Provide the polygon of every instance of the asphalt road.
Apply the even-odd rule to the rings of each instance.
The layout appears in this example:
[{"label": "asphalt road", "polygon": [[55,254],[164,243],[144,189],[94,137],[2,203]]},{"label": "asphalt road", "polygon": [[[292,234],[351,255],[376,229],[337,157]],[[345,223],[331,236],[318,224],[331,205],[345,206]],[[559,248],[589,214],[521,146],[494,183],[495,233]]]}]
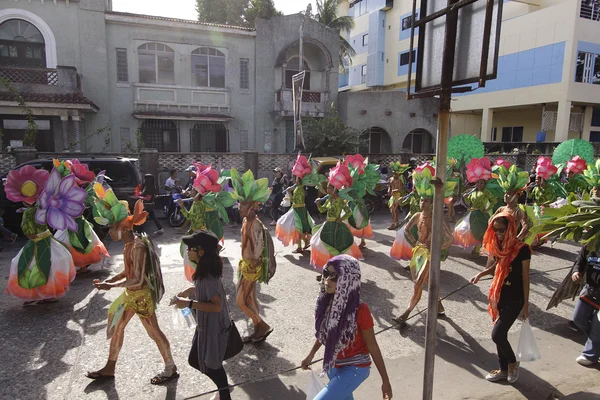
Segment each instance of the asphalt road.
[{"label": "asphalt road", "polygon": [[[90,273],[77,277],[67,295],[55,304],[23,307],[21,302],[7,295],[0,296],[0,399],[159,399],[210,398],[206,393],[214,389],[212,382],[186,364],[193,332],[175,329],[171,321],[170,297],[190,285],[185,281],[179,250],[180,237],[169,227],[164,234],[154,239],[160,248],[166,293],[157,311],[159,322],[170,341],[176,362],[181,372],[181,378],[163,387],[151,386],[148,381],[163,368],[160,354],[136,317],[127,327],[125,341],[117,367],[117,377],[113,382],[95,383],[84,377],[85,372],[102,367],[109,351],[105,332],[107,309],[122,290],[99,292],[92,287],[92,279],[102,279],[121,270],[123,244],[110,242],[107,246],[112,257],[101,265],[93,266]],[[486,310],[489,281],[483,281],[477,286],[469,285],[467,280],[483,268],[486,259],[470,260],[469,251],[453,246],[449,259],[442,265],[441,297],[451,294],[444,302],[447,315],[438,325],[438,353],[436,368],[436,398],[452,399],[475,398],[547,398],[554,393],[566,395],[591,388],[599,375],[597,370],[580,367],[574,361],[584,342],[583,334],[568,328],[573,302],[566,302],[551,311],[545,311],[548,300],[571,266],[578,248],[573,244],[558,244],[553,248],[545,247],[535,253],[532,260],[530,319],[544,359],[535,363],[519,382],[520,388],[490,384],[482,380],[487,370],[496,368],[495,348],[490,339],[491,322]],[[304,392],[310,374],[295,369],[310,350],[314,335],[314,302],[318,292],[317,273],[309,264],[309,255],[291,254],[292,248],[284,248],[276,241],[278,271],[269,285],[260,285],[258,297],[262,307],[261,314],[275,330],[265,343],[246,346],[243,352],[224,364],[231,383],[240,385],[231,393],[234,399],[306,399]],[[375,239],[369,241],[362,264],[362,298],[373,312],[378,341],[389,369],[396,398],[420,398],[426,312],[413,317],[402,331],[392,327],[392,319],[404,311],[412,292],[410,274],[388,255],[395,233],[385,229],[389,224],[389,214],[381,213],[373,217]],[[250,328],[249,322],[237,308],[234,301],[237,264],[240,257],[240,231],[238,226],[225,229],[225,270],[223,279],[232,316],[242,334]],[[0,290],[5,290],[11,260],[24,242],[5,246],[0,255]],[[374,367],[371,375],[356,394],[355,399],[379,398],[379,375]],[[425,294],[414,314],[424,311],[428,302]],[[511,339],[518,336],[518,324],[513,327]],[[146,225],[151,232],[155,228],[151,221]]]}]

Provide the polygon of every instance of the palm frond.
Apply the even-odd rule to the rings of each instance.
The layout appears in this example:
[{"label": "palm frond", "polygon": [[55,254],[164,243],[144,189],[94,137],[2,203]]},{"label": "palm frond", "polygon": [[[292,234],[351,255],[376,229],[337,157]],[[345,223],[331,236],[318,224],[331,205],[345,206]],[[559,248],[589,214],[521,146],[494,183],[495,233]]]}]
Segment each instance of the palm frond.
[{"label": "palm frond", "polygon": [[349,16],[343,16],[337,17],[336,15],[336,18],[331,21],[327,26],[334,29],[338,29],[342,32],[350,30],[354,28],[355,26],[355,22],[353,17]]}]

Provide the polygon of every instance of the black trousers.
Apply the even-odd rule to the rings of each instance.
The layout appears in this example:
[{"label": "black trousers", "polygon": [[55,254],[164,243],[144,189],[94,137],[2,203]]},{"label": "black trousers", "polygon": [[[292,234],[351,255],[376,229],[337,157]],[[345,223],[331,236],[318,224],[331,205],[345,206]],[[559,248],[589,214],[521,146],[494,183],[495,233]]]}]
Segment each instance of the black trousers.
[{"label": "black trousers", "polygon": [[219,394],[220,400],[231,400],[231,397],[228,386],[228,379],[225,371],[223,367],[217,370],[209,369],[205,373],[214,383],[219,389]]},{"label": "black trousers", "polygon": [[508,370],[508,364],[516,363],[516,357],[512,348],[508,340],[508,332],[522,311],[523,305],[523,299],[504,299],[502,295],[498,305],[499,317],[494,326],[492,332],[492,340],[496,343],[500,368],[503,372]]}]

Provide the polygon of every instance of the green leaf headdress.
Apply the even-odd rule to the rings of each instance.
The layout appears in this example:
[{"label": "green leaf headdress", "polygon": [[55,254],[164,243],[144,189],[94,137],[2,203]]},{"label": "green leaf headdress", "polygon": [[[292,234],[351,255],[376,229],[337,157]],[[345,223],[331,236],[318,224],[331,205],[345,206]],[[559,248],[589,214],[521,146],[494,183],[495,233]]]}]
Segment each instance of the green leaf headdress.
[{"label": "green leaf headdress", "polygon": [[588,164],[587,169],[583,172],[583,176],[587,184],[592,188],[596,187],[600,187],[600,159],[597,159],[596,161]]},{"label": "green leaf headdress", "polygon": [[390,168],[391,168],[393,173],[402,175],[403,174],[411,168],[410,164],[403,164],[399,161],[395,162],[391,162],[390,164]]},{"label": "green leaf headdress", "polygon": [[512,191],[513,192],[517,192],[525,188],[529,182],[529,172],[520,170],[516,165],[513,165],[508,169],[504,167],[506,166],[500,165],[496,171],[498,176],[497,180],[499,185],[504,192]]},{"label": "green leaf headdress", "polygon": [[236,169],[232,168],[230,171],[234,192],[232,195],[232,199],[239,201],[240,203],[249,202],[263,203],[267,201],[271,193],[271,189],[268,186],[268,179],[266,178],[255,180],[254,176],[251,170],[246,171],[241,177]]},{"label": "green leaf headdress", "polygon": [[95,194],[93,199],[94,203],[93,210],[94,219],[99,225],[110,226],[119,229],[123,228],[132,229],[134,225],[143,225],[149,213],[144,210],[143,200],[139,200],[136,202],[133,215],[129,214],[129,205],[127,201],[118,199],[110,186],[106,190],[100,182],[95,182],[93,186]]},{"label": "green leaf headdress", "polygon": [[[434,185],[430,182],[433,178],[433,174],[432,172],[433,168],[428,165],[424,168],[418,167],[413,173],[413,184],[417,193],[421,198],[426,199],[432,199],[434,195],[435,189]],[[449,197],[453,195],[456,184],[457,186],[457,181],[451,181],[447,180],[444,187],[445,191],[445,197]]]}]

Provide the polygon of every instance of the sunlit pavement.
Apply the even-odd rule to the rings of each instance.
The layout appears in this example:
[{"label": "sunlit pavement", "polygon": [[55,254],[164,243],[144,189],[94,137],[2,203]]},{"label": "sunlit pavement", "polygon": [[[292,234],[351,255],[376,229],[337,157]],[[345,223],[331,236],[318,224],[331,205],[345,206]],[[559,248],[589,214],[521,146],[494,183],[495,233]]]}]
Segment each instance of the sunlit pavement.
[{"label": "sunlit pavement", "polygon": [[[59,303],[24,307],[21,302],[7,295],[0,296],[0,398],[7,399],[158,399],[210,398],[213,394],[203,394],[214,389],[212,382],[186,363],[194,331],[179,330],[172,325],[169,298],[190,285],[184,279],[179,247],[180,235],[165,227],[165,234],[154,238],[160,248],[166,293],[157,311],[159,323],[169,339],[181,377],[165,386],[151,386],[149,380],[163,368],[159,352],[136,317],[128,326],[114,382],[92,382],[84,376],[86,371],[102,367],[107,357],[106,310],[123,289],[100,293],[92,287],[92,279],[103,279],[119,270],[122,264],[122,243],[107,243],[112,258],[76,279],[67,295]],[[544,311],[549,298],[572,265],[577,249],[574,244],[558,244],[552,249],[548,246],[535,253],[532,262],[530,319],[543,357],[540,361],[522,365],[521,376],[515,386],[487,383],[483,378],[489,370],[497,368],[495,346],[489,337],[492,327],[487,311],[487,293],[490,281],[483,281],[477,286],[469,285],[444,300],[447,316],[439,321],[434,398],[443,399],[547,399],[559,394],[573,399],[598,398],[598,370],[581,367],[575,363],[584,342],[584,336],[568,325],[574,302],[568,301],[550,311]],[[263,344],[246,346],[243,352],[224,365],[232,384],[241,384],[232,391],[233,399],[306,399],[304,391],[311,375],[304,371],[283,372],[296,368],[309,351],[314,337],[313,310],[318,288],[316,273],[309,264],[309,252],[301,256],[292,253],[293,248],[284,248],[276,241],[278,270],[270,285],[260,285],[258,298],[262,306],[261,313],[275,331]],[[362,297],[374,315],[376,333],[393,325],[392,319],[404,310],[412,292],[409,273],[388,256],[396,232],[388,231],[389,215],[381,212],[372,219],[376,239],[369,240],[362,264]],[[426,311],[409,320],[408,326],[400,330],[393,328],[376,335],[387,365],[396,399],[418,399],[421,395]],[[471,277],[483,268],[486,259],[471,260],[469,251],[453,247],[449,258],[442,266],[441,296],[446,295],[466,285]],[[223,278],[231,314],[242,334],[251,327],[234,302],[237,264],[240,256],[239,226],[225,229],[225,269]],[[356,399],[380,399],[380,377],[374,365],[370,376],[354,395]],[[4,293],[11,260],[23,244],[22,240],[13,245],[4,244],[4,251],[0,255],[0,288]],[[516,349],[519,327],[517,323],[511,332],[511,341]],[[428,301],[426,294],[414,313],[424,310]],[[155,229],[151,222],[146,225],[150,232]],[[318,362],[312,368],[321,369]]]}]

